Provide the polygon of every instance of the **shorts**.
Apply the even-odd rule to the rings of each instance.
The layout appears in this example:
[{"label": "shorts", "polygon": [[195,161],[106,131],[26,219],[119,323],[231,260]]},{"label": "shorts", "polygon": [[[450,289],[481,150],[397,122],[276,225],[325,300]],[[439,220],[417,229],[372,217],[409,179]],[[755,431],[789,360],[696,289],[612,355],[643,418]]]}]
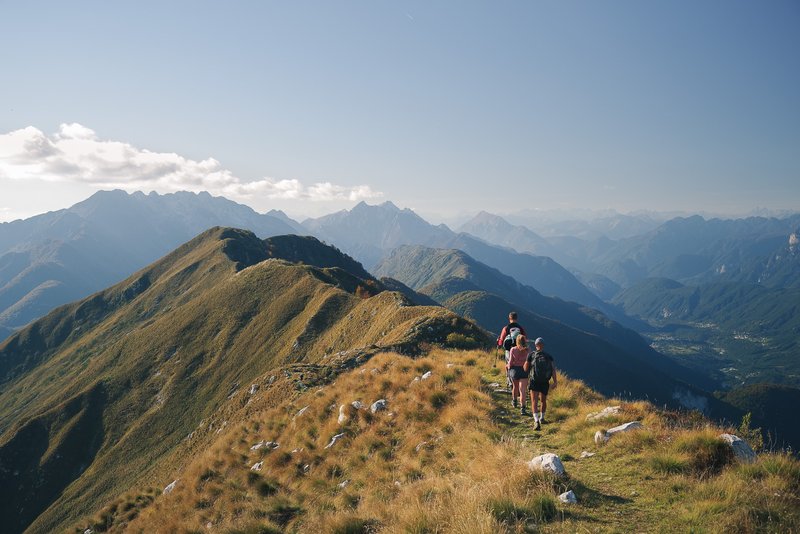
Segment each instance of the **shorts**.
[{"label": "shorts", "polygon": [[508,372],[509,377],[513,380],[520,380],[529,378],[529,373],[525,371],[523,367],[519,366],[512,366]]},{"label": "shorts", "polygon": [[549,393],[550,381],[545,382],[531,381],[529,387],[529,391],[542,393],[545,396]]}]

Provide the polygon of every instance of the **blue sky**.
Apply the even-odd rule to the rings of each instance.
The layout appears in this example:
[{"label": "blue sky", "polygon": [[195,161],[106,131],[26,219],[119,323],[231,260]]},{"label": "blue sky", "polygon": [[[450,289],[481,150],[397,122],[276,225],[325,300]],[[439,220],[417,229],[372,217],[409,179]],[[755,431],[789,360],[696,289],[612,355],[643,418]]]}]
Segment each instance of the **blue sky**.
[{"label": "blue sky", "polygon": [[264,210],[278,208],[293,214],[317,215],[352,206],[358,200],[393,202],[429,214],[450,215],[484,209],[500,213],[535,207],[744,213],[755,207],[800,210],[800,3],[775,1],[455,2],[12,2],[0,0],[0,221],[67,206],[104,187],[148,190],[207,189]]}]

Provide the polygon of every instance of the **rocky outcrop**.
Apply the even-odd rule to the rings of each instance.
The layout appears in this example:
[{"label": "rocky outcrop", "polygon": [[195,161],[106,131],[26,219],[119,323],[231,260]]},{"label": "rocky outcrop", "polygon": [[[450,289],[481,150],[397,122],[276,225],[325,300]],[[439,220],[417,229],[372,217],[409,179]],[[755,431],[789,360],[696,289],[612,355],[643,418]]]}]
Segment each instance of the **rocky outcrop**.
[{"label": "rocky outcrop", "polygon": [[339,433],[341,434],[334,435],[329,443],[325,446],[325,450],[330,448],[339,440],[345,436],[345,433]]},{"label": "rocky outcrop", "polygon": [[596,444],[599,445],[608,442],[610,438],[616,434],[642,428],[644,426],[638,421],[635,421],[627,423],[612,428],[605,431],[596,431],[594,439]]},{"label": "rocky outcrop", "polygon": [[566,472],[562,462],[556,454],[550,453],[545,453],[545,454],[535,457],[528,463],[529,470],[538,471],[536,470],[545,471],[553,472],[556,476],[563,476]]},{"label": "rocky outcrop", "polygon": [[719,438],[726,442],[732,447],[735,457],[740,461],[747,463],[753,463],[756,459],[756,454],[747,442],[735,435],[724,433],[719,436]]},{"label": "rocky outcrop", "polygon": [[610,406],[605,408],[599,412],[594,412],[587,415],[586,418],[587,421],[596,421],[609,418],[620,414],[621,410],[621,406]]},{"label": "rocky outcrop", "polygon": [[166,495],[172,492],[175,488],[176,487],[179,480],[176,479],[176,480],[171,483],[164,488],[162,492],[162,494]]},{"label": "rocky outcrop", "polygon": [[563,493],[558,496],[560,502],[569,504],[573,504],[577,503],[577,498],[573,491],[570,490],[564,493]]},{"label": "rocky outcrop", "polygon": [[380,411],[386,410],[388,405],[388,401],[385,399],[380,399],[372,404],[370,407],[370,411],[374,414]]}]

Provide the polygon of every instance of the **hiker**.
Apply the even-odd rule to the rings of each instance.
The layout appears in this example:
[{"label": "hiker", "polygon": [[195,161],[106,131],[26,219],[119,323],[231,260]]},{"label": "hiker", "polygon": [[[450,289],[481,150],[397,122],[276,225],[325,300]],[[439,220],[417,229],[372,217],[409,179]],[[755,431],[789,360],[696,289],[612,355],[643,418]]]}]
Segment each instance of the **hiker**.
[{"label": "hiker", "polygon": [[[529,354],[525,363],[524,368],[530,375],[530,384],[529,389],[531,398],[532,412],[535,424],[534,429],[541,430],[541,424],[545,423],[544,417],[547,406],[547,397],[550,387],[557,388],[557,379],[556,368],[552,356],[543,350],[544,346],[543,339],[540,337],[534,341],[535,351]],[[541,411],[539,411],[539,401],[541,397]],[[553,382],[551,387],[550,382],[551,377]]]},{"label": "hiker", "polygon": [[512,407],[517,408],[517,398],[519,398],[520,406],[520,414],[525,415],[525,407],[526,391],[528,384],[528,379],[529,373],[524,367],[528,359],[529,351],[526,336],[521,334],[516,337],[516,345],[510,349],[509,361],[506,365],[508,375],[512,382]]},{"label": "hiker", "polygon": [[[500,335],[497,340],[497,346],[502,347],[505,351],[505,358],[506,364],[508,364],[511,348],[515,347],[517,335],[525,335],[524,329],[517,321],[517,313],[513,311],[508,314],[508,319],[509,323],[502,328]],[[512,386],[511,378],[507,375],[507,385],[510,389]]]}]

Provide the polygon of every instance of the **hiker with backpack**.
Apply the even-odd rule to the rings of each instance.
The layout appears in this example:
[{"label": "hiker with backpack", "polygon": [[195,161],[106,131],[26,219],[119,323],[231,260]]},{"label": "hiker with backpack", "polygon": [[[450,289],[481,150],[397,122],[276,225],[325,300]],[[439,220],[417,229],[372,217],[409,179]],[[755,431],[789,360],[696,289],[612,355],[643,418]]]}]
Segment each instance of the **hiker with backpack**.
[{"label": "hiker with backpack", "polygon": [[529,352],[525,335],[520,334],[516,338],[516,345],[510,349],[509,361],[506,365],[508,375],[512,382],[512,406],[517,408],[517,398],[519,398],[520,408],[520,414],[525,415],[525,406],[526,392],[529,374],[525,367],[528,358]]},{"label": "hiker with backpack", "polygon": [[[550,388],[557,388],[557,379],[556,368],[552,356],[543,350],[544,346],[543,339],[540,337],[535,340],[534,344],[536,350],[528,355],[524,368],[530,374],[530,384],[529,389],[531,398],[532,412],[535,424],[534,429],[541,430],[541,424],[545,422],[544,417],[547,406],[547,396]],[[541,397],[541,411],[539,411],[539,401]],[[549,384],[552,378],[552,386]]]},{"label": "hiker with backpack", "polygon": [[[516,345],[516,339],[519,334],[525,335],[525,330],[517,321],[517,313],[513,311],[509,313],[508,318],[509,323],[505,326],[503,328],[497,340],[497,346],[502,347],[505,351],[505,359],[507,365],[508,363],[511,349]],[[507,375],[507,384],[511,389],[512,385],[511,378]]]}]

